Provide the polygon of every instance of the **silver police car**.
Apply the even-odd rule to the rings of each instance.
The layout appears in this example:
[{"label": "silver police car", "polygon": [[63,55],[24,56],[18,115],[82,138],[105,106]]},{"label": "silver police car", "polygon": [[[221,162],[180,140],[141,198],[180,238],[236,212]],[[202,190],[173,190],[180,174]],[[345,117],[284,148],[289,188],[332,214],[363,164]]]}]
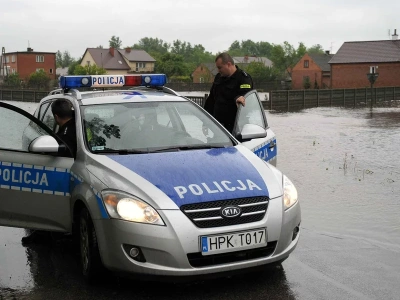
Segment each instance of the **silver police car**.
[{"label": "silver police car", "polygon": [[[71,233],[79,246],[82,273],[89,282],[100,275],[102,270],[128,274],[174,277],[216,274],[279,263],[286,259],[298,243],[301,214],[296,187],[288,178],[275,168],[277,151],[276,138],[269,126],[256,90],[246,94],[246,106],[239,109],[233,136],[199,105],[164,86],[167,77],[161,74],[137,75],[66,76],[60,78],[61,89],[42,99],[33,116],[7,103],[0,102],[0,115],[3,127],[0,139],[0,225],[5,226]],[[51,103],[58,99],[67,99],[71,104],[75,113],[77,152],[71,154],[55,133],[58,129],[51,111]],[[78,91],[81,87],[98,89],[89,91]],[[113,87],[119,89],[99,90],[104,87]]]}]

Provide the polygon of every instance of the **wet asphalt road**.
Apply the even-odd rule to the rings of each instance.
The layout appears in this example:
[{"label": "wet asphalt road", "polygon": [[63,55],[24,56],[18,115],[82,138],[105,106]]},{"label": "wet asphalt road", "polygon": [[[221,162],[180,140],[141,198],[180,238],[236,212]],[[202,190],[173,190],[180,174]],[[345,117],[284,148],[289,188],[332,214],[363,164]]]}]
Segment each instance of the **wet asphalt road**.
[{"label": "wet asphalt road", "polygon": [[[22,247],[20,240],[26,230],[0,227],[0,300],[7,299],[320,299],[400,299],[400,163],[398,152],[400,145],[400,109],[370,109],[349,110],[334,108],[316,108],[294,113],[267,113],[268,120],[278,139],[278,166],[294,183],[298,189],[302,210],[301,238],[297,248],[281,267],[260,273],[178,284],[143,282],[109,276],[100,284],[90,287],[83,282],[69,239],[59,239],[50,244]],[[29,111],[36,105],[22,102],[19,106]]]}]

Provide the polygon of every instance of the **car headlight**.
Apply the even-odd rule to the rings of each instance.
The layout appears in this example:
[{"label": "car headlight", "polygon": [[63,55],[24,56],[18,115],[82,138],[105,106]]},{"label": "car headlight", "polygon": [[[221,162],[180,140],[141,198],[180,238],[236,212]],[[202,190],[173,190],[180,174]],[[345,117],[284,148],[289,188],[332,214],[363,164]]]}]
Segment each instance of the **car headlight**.
[{"label": "car headlight", "polygon": [[283,198],[285,210],[286,210],[294,205],[298,200],[298,195],[297,190],[293,183],[290,181],[291,180],[284,175],[283,176],[283,182],[284,196]]},{"label": "car headlight", "polygon": [[120,219],[128,221],[135,222],[150,224],[161,225],[165,225],[162,219],[156,210],[151,206],[145,202],[134,197],[134,196],[124,193],[120,191],[110,190],[105,190],[101,192],[103,201],[108,212],[111,218]]}]

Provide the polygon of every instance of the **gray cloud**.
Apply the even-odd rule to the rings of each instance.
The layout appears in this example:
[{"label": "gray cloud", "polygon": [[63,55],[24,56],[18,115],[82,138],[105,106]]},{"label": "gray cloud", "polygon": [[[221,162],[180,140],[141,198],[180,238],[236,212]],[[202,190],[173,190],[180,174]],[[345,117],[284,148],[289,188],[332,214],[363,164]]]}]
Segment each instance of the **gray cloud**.
[{"label": "gray cloud", "polygon": [[201,0],[197,1],[177,0],[170,1],[162,0],[134,1],[116,0],[111,1],[85,0],[52,1],[48,0],[0,0],[2,15],[0,19],[0,47],[5,47],[7,52],[16,51],[25,51],[29,43],[34,50],[54,52],[68,50],[74,58],[81,56],[87,47],[94,47],[101,45],[108,48],[108,41],[113,34],[121,38],[124,46],[130,46],[144,37],[158,38],[170,43],[177,39],[195,44],[201,44],[209,51],[214,53],[228,49],[231,43],[236,40],[266,41],[277,45],[287,41],[296,47],[299,42],[304,42],[307,47],[319,43],[326,49],[331,49],[336,52],[345,41],[389,39],[388,29],[400,28],[398,13],[400,9],[400,1],[342,1],[310,0],[306,1],[288,0],[276,3],[264,0],[243,0],[219,1]]}]

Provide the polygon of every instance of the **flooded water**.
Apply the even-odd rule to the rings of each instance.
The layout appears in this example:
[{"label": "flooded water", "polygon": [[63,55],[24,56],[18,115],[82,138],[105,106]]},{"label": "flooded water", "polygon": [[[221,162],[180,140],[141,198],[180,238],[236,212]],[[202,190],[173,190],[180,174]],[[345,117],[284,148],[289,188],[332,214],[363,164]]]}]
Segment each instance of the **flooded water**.
[{"label": "flooded water", "polygon": [[[266,112],[269,124],[277,136],[278,150],[278,167],[292,180],[298,189],[302,210],[301,238],[298,247],[283,265],[284,269],[275,274],[275,278],[271,277],[262,284],[258,281],[246,283],[254,289],[246,297],[253,299],[269,298],[268,289],[282,295],[282,299],[395,299],[400,291],[398,284],[400,277],[398,270],[400,266],[400,161],[398,152],[400,147],[400,109],[388,108],[360,109],[316,108],[297,112],[284,113]],[[38,267],[36,258],[29,249],[20,246],[20,239],[26,232],[21,229],[0,228],[1,237],[0,252],[0,292],[25,295],[39,285],[51,295],[70,293],[69,283],[82,289],[80,277],[76,265],[67,265],[64,251],[52,253],[51,259],[44,268]],[[214,287],[212,299],[231,299],[228,292],[219,287]],[[30,112],[34,111],[38,104],[6,101]],[[175,295],[175,299],[200,298],[197,296],[183,295],[183,291]],[[69,282],[65,285],[55,283],[54,274]],[[114,296],[112,286],[98,290]],[[51,285],[32,279],[33,272],[37,278],[50,280]],[[89,296],[106,300],[94,291]],[[131,289],[126,287],[126,295],[128,300]],[[218,281],[221,286],[227,287],[226,281]],[[68,277],[64,276],[60,270],[67,270]],[[142,294],[143,298],[150,299],[146,293]],[[43,294],[35,294],[37,300]],[[73,294],[68,294],[72,300]]]},{"label": "flooded water", "polygon": [[362,238],[378,244],[400,249],[400,161],[399,157],[400,143],[400,109],[362,109],[354,110],[335,108],[315,108],[296,113],[268,114],[270,124],[278,138],[278,167],[294,181],[299,192],[302,209],[303,228]]}]

